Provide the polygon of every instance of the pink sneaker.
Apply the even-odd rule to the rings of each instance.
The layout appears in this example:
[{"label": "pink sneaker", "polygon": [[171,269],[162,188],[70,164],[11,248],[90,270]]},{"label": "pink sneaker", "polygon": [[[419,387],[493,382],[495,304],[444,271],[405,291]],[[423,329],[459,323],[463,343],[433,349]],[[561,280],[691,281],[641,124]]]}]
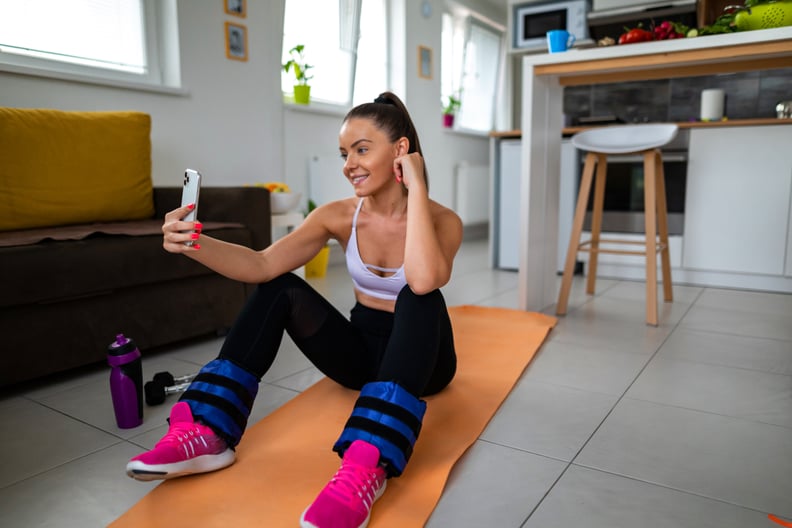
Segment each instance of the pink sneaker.
[{"label": "pink sneaker", "polygon": [[368,523],[372,504],[383,494],[386,484],[386,471],[378,465],[380,452],[376,447],[362,440],[356,440],[349,446],[344,455],[341,467],[301,517],[300,524],[302,528],[365,528]]},{"label": "pink sneaker", "polygon": [[154,448],[131,459],[126,468],[127,475],[138,480],[147,481],[172,478],[197,473],[202,473],[217,470],[231,465],[235,459],[235,452],[207,426],[195,422],[189,406],[186,402],[178,402],[172,408],[169,421],[170,425],[168,433],[156,444]]}]

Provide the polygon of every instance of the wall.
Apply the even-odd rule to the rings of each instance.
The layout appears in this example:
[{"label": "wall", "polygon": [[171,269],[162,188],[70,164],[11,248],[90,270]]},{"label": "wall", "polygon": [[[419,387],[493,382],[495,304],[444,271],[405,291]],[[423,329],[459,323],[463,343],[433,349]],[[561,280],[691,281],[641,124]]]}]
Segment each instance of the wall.
[{"label": "wall", "polygon": [[[153,177],[155,185],[178,185],[185,167],[198,168],[204,175],[207,186],[233,185],[273,180],[286,181],[301,193],[306,187],[308,161],[311,155],[337,155],[337,137],[343,114],[283,107],[280,88],[283,0],[252,0],[247,3],[248,17],[241,19],[225,15],[221,2],[212,0],[178,0],[179,33],[182,83],[186,94],[173,95],[0,72],[0,105],[12,107],[34,107],[70,110],[139,110],[152,114]],[[441,14],[445,7],[444,0],[430,0],[433,10],[431,17],[422,18],[419,0],[394,0],[394,10],[404,18],[394,24],[407,30],[392,40],[400,44],[391,61],[394,65],[404,64],[404,71],[397,73],[394,89],[407,103],[419,132],[430,172],[433,198],[451,206],[453,168],[458,160],[488,164],[488,138],[446,132],[441,127],[439,70]],[[247,25],[249,54],[247,63],[225,58],[224,24],[228,19]],[[419,43],[434,49],[434,75],[432,81],[417,78],[416,51]],[[491,5],[485,3],[478,7],[493,17]],[[475,5],[480,0],[470,0],[464,3]]]}]

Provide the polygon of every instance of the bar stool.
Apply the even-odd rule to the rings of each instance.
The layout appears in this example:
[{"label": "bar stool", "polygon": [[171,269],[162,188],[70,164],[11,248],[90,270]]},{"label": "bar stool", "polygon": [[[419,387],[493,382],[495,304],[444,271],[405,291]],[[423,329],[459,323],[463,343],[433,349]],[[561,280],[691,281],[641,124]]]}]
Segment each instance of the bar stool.
[{"label": "bar stool", "polygon": [[[646,322],[651,325],[658,325],[657,304],[657,255],[661,256],[664,301],[672,302],[672,291],[668,237],[667,210],[662,156],[659,148],[673,140],[677,132],[676,124],[641,124],[637,125],[623,125],[587,130],[573,136],[572,143],[576,148],[587,152],[580,187],[556,310],[557,316],[566,314],[576,259],[578,252],[589,252],[589,262],[586,287],[586,294],[594,294],[598,254],[646,255]],[[607,168],[607,156],[612,154],[642,154],[644,162],[644,193],[645,241],[611,239],[600,239]],[[580,240],[592,183],[595,183],[590,239],[581,244]],[[615,245],[636,244],[644,246],[643,250],[601,248],[601,244]]]}]

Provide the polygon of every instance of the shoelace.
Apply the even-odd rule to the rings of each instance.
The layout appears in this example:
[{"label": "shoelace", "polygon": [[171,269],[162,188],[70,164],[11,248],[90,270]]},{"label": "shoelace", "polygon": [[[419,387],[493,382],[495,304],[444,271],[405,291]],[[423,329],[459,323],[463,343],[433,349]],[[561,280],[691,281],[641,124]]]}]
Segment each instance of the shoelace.
[{"label": "shoelace", "polygon": [[374,469],[369,468],[356,464],[347,462],[343,462],[340,468],[331,480],[332,488],[334,492],[348,501],[357,497],[361,499],[365,505],[366,509],[370,509],[373,503],[377,492],[381,486],[381,479],[377,475]]},{"label": "shoelace", "polygon": [[192,437],[202,437],[197,426],[194,424],[185,424],[183,427],[181,424],[177,424],[169,430],[163,438],[157,443],[162,443],[172,441],[183,442],[188,441]]}]

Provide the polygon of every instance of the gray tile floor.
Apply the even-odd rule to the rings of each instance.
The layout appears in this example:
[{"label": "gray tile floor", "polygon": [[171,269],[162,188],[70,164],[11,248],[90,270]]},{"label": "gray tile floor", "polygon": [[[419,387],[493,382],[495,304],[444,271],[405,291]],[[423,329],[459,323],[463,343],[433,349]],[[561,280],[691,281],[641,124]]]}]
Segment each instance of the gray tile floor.
[{"label": "gray tile floor", "polygon": [[[599,279],[597,296],[586,297],[581,279],[575,281],[568,314],[559,324],[481,436],[453,470],[443,496],[427,527],[551,527],[734,528],[778,526],[767,520],[768,512],[792,520],[792,295],[675,286],[675,303],[662,305],[660,327],[644,325],[644,286],[640,283]],[[109,396],[107,367],[101,366],[44,384],[29,384],[0,395],[0,527],[104,527],[157,485],[133,481],[124,475],[125,462],[164,434],[168,405],[146,408],[144,425],[130,431],[116,428]],[[486,241],[465,242],[445,294],[449,305],[472,304],[517,308],[517,273],[489,269]],[[264,379],[252,417],[255,422],[315,382],[320,376],[287,340],[276,363]],[[221,340],[208,338],[144,357],[145,379],[164,369],[176,375],[192,373],[216,354]],[[325,278],[311,281],[344,311],[353,305],[350,283],[343,268],[333,266]]]}]

